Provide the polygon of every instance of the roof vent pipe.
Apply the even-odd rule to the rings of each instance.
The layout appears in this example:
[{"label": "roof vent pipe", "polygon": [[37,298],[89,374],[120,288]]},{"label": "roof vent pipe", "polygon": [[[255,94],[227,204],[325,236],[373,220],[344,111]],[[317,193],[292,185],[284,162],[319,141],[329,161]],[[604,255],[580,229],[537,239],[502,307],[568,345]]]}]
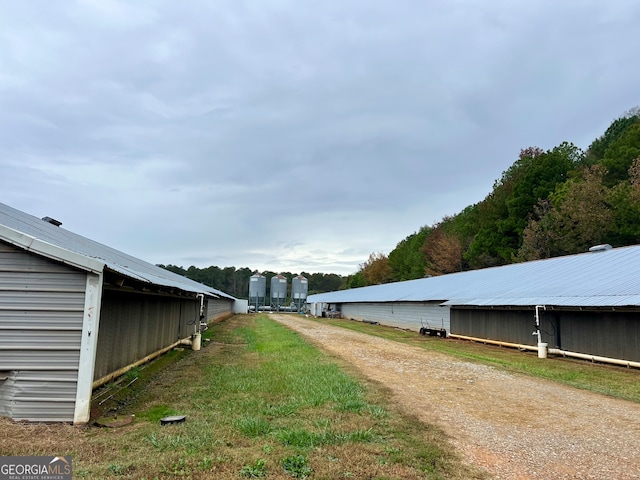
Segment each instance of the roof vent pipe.
[{"label": "roof vent pipe", "polygon": [[46,216],[41,219],[44,221],[58,227],[62,225],[62,222],[48,216]]},{"label": "roof vent pipe", "polygon": [[609,244],[600,244],[602,245],[591,246],[593,247],[589,248],[589,252],[595,252],[604,251],[612,249],[612,246]]}]

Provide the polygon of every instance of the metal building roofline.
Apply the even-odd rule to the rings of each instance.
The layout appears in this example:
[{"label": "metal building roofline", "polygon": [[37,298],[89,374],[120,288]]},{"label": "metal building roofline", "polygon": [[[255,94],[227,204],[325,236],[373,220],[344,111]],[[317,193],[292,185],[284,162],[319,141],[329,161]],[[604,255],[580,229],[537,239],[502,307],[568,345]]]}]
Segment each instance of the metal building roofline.
[{"label": "metal building roofline", "polygon": [[60,262],[88,271],[98,274],[102,273],[105,263],[93,258],[82,255],[57,246],[21,232],[4,225],[0,224],[0,239],[23,249]]},{"label": "metal building roofline", "polygon": [[311,295],[307,297],[308,302],[339,303],[418,302],[443,300],[445,306],[466,305],[490,306],[497,305],[527,306],[536,305],[550,305],[584,307],[640,307],[640,245],[612,248],[602,248],[577,254],[461,272],[426,278]]},{"label": "metal building roofline", "polygon": [[186,292],[236,300],[236,298],[223,292],[167,270],[90,239],[74,233],[41,219],[0,203],[0,239],[18,247],[87,271],[102,273],[107,269],[134,280],[156,286],[174,288]]},{"label": "metal building roofline", "polygon": [[537,305],[544,305],[547,307],[571,307],[618,308],[638,308],[640,305],[640,294],[621,294],[623,295],[589,296],[560,296],[538,297],[526,297],[504,298],[499,297],[489,298],[461,299],[453,299],[445,302],[441,305],[448,306],[454,306],[485,307],[490,306],[501,307],[533,307]]}]

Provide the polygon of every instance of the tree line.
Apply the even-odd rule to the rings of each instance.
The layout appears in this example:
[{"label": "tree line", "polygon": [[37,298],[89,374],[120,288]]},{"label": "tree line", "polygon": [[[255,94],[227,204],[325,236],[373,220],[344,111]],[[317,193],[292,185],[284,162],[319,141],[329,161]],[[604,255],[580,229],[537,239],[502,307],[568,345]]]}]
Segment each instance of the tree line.
[{"label": "tree line", "polygon": [[640,243],[640,110],[636,107],[612,122],[603,135],[593,141],[585,152],[567,141],[549,150],[533,147],[523,149],[516,160],[494,184],[491,192],[481,201],[452,216],[447,216],[433,225],[424,226],[398,243],[389,254],[372,253],[355,274],[347,278],[347,288],[406,280],[583,252],[593,245],[608,243],[615,247]]},{"label": "tree line", "polygon": [[[237,298],[248,299],[250,277],[256,272],[248,268],[222,267],[213,266],[202,268],[191,266],[185,269],[181,266],[160,264],[158,266],[224,292]],[[347,278],[336,274],[314,273],[300,272],[308,281],[308,295],[343,289],[347,286]],[[269,271],[259,272],[266,277],[267,295],[269,297],[270,279],[278,273]],[[288,272],[278,272],[287,278],[289,293],[291,288],[292,280],[297,274]]]}]

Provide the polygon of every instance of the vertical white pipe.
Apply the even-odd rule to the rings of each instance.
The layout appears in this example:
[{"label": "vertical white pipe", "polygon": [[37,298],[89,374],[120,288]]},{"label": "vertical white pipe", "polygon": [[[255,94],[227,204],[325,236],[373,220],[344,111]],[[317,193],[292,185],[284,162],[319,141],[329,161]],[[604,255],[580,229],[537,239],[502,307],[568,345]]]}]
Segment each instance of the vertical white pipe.
[{"label": "vertical white pipe", "polygon": [[541,308],[546,310],[546,306],[542,305],[536,305],[535,310],[536,326],[536,330],[533,334],[538,336],[538,358],[547,358],[547,350],[548,344],[542,342],[541,332],[540,327],[540,316],[539,312]]},{"label": "vertical white pipe", "polygon": [[204,294],[199,293],[201,294],[197,294],[197,296],[200,300],[200,307],[199,314],[198,318],[195,323],[195,330],[194,334],[195,334],[199,333],[200,329],[200,323],[202,318],[204,314]]}]

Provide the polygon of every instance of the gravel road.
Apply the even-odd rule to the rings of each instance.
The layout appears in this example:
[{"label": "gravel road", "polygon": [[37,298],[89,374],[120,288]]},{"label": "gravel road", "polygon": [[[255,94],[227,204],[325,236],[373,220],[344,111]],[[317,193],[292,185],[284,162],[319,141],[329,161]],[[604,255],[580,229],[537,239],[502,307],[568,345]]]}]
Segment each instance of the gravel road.
[{"label": "gravel road", "polygon": [[391,390],[395,402],[425,423],[436,424],[445,430],[465,461],[484,469],[497,479],[576,479],[613,480],[640,479],[640,405],[556,384],[551,382],[503,372],[491,367],[462,361],[437,353],[309,320],[300,316],[275,314],[271,317],[301,334],[322,349],[352,364],[365,376],[383,384]]}]

